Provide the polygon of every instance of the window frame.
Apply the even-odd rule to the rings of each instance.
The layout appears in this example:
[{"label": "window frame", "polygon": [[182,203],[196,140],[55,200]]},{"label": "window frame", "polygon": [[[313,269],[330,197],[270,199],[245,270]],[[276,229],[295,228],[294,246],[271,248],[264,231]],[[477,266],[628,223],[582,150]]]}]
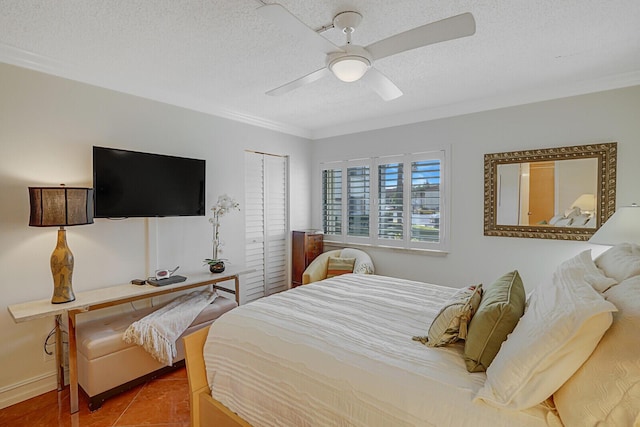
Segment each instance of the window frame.
[{"label": "window frame", "polygon": [[[321,185],[322,186],[322,176],[325,170],[335,170],[340,169],[342,174],[342,198],[341,202],[342,220],[342,234],[325,234],[325,242],[332,243],[394,248],[408,250],[448,252],[449,248],[449,231],[450,227],[449,202],[450,177],[449,172],[449,151],[446,147],[433,150],[415,153],[385,156],[320,163]],[[411,185],[412,175],[411,163],[426,160],[440,160],[439,205],[440,213],[438,242],[425,242],[411,241],[412,219]],[[403,228],[403,239],[396,239],[380,238],[379,233],[379,214],[378,210],[380,205],[379,166],[394,163],[403,163],[403,210],[402,214]],[[349,196],[347,192],[348,167],[369,166],[369,237],[348,236],[348,204]],[[325,189],[321,187],[320,195],[321,207]],[[320,216],[324,225],[324,206]]]}]

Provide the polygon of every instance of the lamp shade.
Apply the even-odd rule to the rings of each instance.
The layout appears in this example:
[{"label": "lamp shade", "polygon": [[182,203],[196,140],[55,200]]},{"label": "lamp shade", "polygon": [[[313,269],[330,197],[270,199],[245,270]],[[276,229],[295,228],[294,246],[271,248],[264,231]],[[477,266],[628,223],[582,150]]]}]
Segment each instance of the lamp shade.
[{"label": "lamp shade", "polygon": [[633,243],[640,244],[640,207],[634,203],[630,206],[620,207],[594,234],[589,241],[591,243],[613,246],[622,243]]},{"label": "lamp shade", "polygon": [[591,212],[595,210],[595,195],[586,193],[579,196],[573,203],[571,207],[577,207],[583,212]]},{"label": "lamp shade", "polygon": [[29,187],[30,205],[30,216],[29,225],[39,227],[84,225],[93,223],[93,188],[68,187],[61,186],[59,187]]}]

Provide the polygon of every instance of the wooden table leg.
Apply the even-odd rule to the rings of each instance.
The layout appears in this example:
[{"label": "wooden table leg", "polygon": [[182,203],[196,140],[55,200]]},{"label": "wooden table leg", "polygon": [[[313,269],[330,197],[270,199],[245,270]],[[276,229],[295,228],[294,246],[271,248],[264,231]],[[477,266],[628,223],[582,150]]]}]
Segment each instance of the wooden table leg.
[{"label": "wooden table leg", "polygon": [[69,374],[70,396],[70,413],[73,414],[79,411],[78,396],[78,383],[77,360],[77,349],[75,325],[77,312],[73,311],[69,311],[68,314],[69,319],[68,331],[69,353]]},{"label": "wooden table leg", "polygon": [[59,314],[55,316],[55,337],[56,341],[55,352],[56,369],[57,381],[57,390],[62,391],[64,387],[64,356],[63,345],[62,322],[62,315]]},{"label": "wooden table leg", "polygon": [[234,277],[235,285],[235,296],[237,304],[240,305],[240,286],[239,275],[235,275]]}]

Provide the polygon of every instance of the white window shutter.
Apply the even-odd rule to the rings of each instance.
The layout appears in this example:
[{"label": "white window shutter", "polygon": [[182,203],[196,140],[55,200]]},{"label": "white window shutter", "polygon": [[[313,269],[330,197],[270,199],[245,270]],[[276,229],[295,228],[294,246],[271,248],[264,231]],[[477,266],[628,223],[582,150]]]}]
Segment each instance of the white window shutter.
[{"label": "white window shutter", "polygon": [[322,215],[323,221],[323,228],[325,235],[342,236],[342,218],[343,214],[342,203],[342,169],[324,169],[322,172],[322,203],[323,211]]},{"label": "white window shutter", "polygon": [[370,168],[367,164],[363,166],[353,166],[347,168],[347,211],[348,221],[347,236],[370,237]]},{"label": "white window shutter", "polygon": [[384,244],[389,244],[394,241],[404,241],[405,237],[405,217],[404,164],[402,160],[396,161],[386,160],[379,162],[377,172],[378,185],[377,210],[377,238]]}]

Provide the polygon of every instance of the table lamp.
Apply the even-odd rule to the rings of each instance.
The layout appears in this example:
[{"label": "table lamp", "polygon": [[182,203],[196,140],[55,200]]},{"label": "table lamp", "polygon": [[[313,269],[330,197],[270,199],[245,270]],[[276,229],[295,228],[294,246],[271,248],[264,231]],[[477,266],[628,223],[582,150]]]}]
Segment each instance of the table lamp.
[{"label": "table lamp", "polygon": [[59,187],[29,187],[30,205],[30,215],[29,226],[44,227],[58,226],[57,245],[52,254],[50,262],[54,285],[54,292],[51,302],[55,304],[70,302],[76,299],[72,287],[72,278],[74,262],[73,255],[67,244],[65,226],[83,225],[93,223],[93,188],[67,187],[63,185]]},{"label": "table lamp", "polygon": [[630,206],[619,207],[614,214],[597,230],[589,240],[590,243],[613,246],[622,243],[640,243],[640,207],[634,203]]}]

